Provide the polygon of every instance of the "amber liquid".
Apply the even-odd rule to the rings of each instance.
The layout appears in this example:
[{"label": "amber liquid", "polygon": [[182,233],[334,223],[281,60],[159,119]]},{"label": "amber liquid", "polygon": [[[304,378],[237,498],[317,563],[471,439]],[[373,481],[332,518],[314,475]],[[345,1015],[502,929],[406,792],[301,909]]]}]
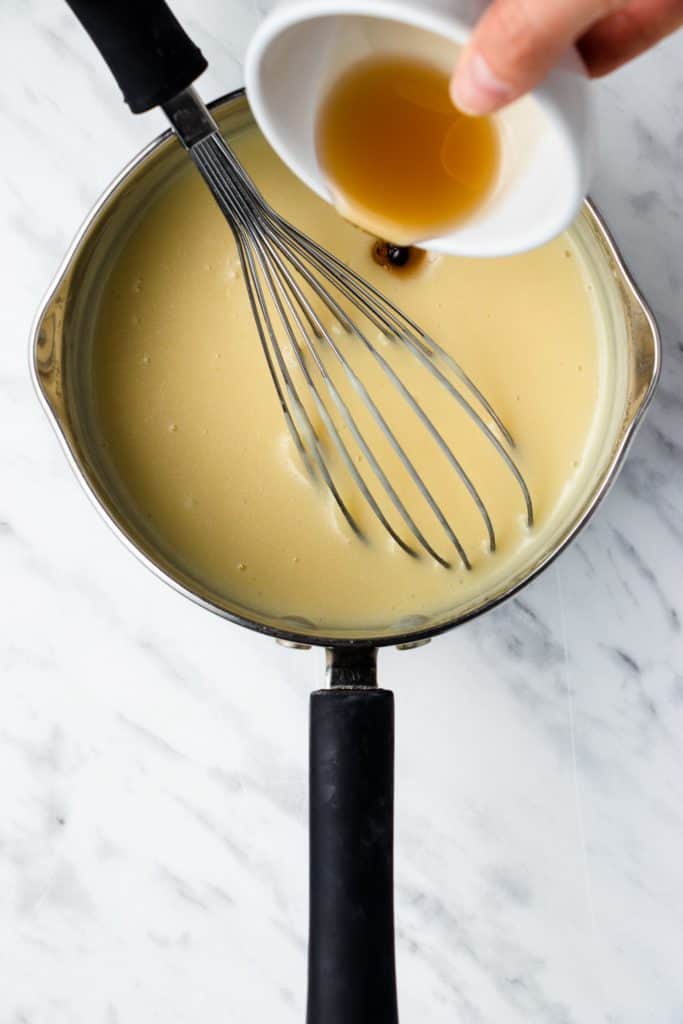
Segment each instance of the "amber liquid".
[{"label": "amber liquid", "polygon": [[499,137],[491,118],[470,118],[454,107],[449,95],[447,74],[438,68],[405,56],[366,59],[353,66],[335,83],[322,103],[317,124],[316,141],[318,158],[340,212],[361,226],[401,244],[415,243],[446,232],[473,213],[491,192],[496,182],[500,159]]}]

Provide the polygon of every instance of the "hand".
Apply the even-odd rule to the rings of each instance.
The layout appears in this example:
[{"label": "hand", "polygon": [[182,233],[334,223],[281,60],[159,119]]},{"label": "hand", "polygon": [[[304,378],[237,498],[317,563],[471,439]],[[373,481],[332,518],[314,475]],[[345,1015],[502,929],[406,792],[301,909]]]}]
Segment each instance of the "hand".
[{"label": "hand", "polygon": [[491,113],[527,92],[545,77],[570,44],[576,44],[592,77],[608,73],[651,47],[683,24],[683,0],[494,0],[477,25],[468,45],[462,54],[451,83],[451,92],[454,102],[468,113],[481,115]]}]

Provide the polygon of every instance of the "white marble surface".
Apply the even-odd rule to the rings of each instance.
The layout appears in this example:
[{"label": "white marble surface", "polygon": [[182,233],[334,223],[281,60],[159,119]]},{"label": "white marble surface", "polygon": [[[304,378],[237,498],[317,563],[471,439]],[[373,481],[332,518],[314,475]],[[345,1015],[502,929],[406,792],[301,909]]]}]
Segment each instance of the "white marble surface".
[{"label": "white marble surface", "polygon": [[[32,315],[79,221],[118,167],[161,127],[160,116],[132,117],[64,4],[3,0],[0,10],[0,131],[3,159],[0,169],[0,611],[0,1022],[6,1024],[113,1024],[304,1020],[307,877],[305,772],[308,692],[322,680],[322,655],[288,652],[210,616],[164,587],[123,551],[84,498],[31,391],[25,362]],[[600,86],[601,155],[593,190],[661,324],[666,355],[662,385],[620,481],[581,539],[519,599],[418,652],[382,654],[381,671],[398,696],[397,910],[399,987],[403,1021],[515,1024],[681,1024],[683,1020],[683,520],[683,217],[683,35]],[[180,0],[174,5],[213,63],[201,86],[207,98],[240,84],[240,55],[260,12],[247,0]]]}]

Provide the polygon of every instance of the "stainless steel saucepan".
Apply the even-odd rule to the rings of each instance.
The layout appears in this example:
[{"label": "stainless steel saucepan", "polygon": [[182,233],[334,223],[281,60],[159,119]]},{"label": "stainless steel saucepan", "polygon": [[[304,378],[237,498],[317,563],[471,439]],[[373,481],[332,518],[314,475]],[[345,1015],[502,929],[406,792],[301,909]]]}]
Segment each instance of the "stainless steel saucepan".
[{"label": "stainless steel saucepan", "polygon": [[[434,616],[389,625],[380,633],[330,633],[316,623],[293,618],[266,619],[213,591],[159,549],[103,464],[93,437],[89,379],[94,312],[112,254],[152,195],[182,169],[186,157],[168,131],[144,150],[113,182],[82,226],[38,314],[31,340],[31,371],[39,398],[56,430],[71,465],[89,497],[121,540],[161,579],[206,608],[230,620],[295,647],[326,647],[329,686],[311,696],[310,809],[311,841],[308,1024],[397,1024],[393,910],[393,693],[376,686],[376,653],[380,646],[414,647],[509,598],[552,562],[589,519],[614,480],[655,387],[660,367],[660,345],[654,319],[637,291],[596,209],[587,202],[571,232],[601,305],[613,400],[591,445],[589,463],[555,527],[508,579],[494,581],[468,604]],[[213,113],[228,137],[253,122],[242,89],[213,103]]]}]

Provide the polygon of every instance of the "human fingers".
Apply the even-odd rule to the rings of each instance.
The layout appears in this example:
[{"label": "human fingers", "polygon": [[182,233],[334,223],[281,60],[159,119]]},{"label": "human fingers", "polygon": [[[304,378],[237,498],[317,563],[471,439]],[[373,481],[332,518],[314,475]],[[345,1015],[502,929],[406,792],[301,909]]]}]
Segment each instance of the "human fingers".
[{"label": "human fingers", "polygon": [[683,0],[631,0],[622,10],[614,12],[590,28],[579,41],[578,47],[591,75],[596,77],[609,73],[647,50],[683,25]]},{"label": "human fingers", "polygon": [[494,0],[479,22],[457,65],[451,84],[451,94],[457,106],[469,113],[481,115],[491,113],[530,90],[544,78],[566,49],[593,24],[622,7],[626,0]]}]

